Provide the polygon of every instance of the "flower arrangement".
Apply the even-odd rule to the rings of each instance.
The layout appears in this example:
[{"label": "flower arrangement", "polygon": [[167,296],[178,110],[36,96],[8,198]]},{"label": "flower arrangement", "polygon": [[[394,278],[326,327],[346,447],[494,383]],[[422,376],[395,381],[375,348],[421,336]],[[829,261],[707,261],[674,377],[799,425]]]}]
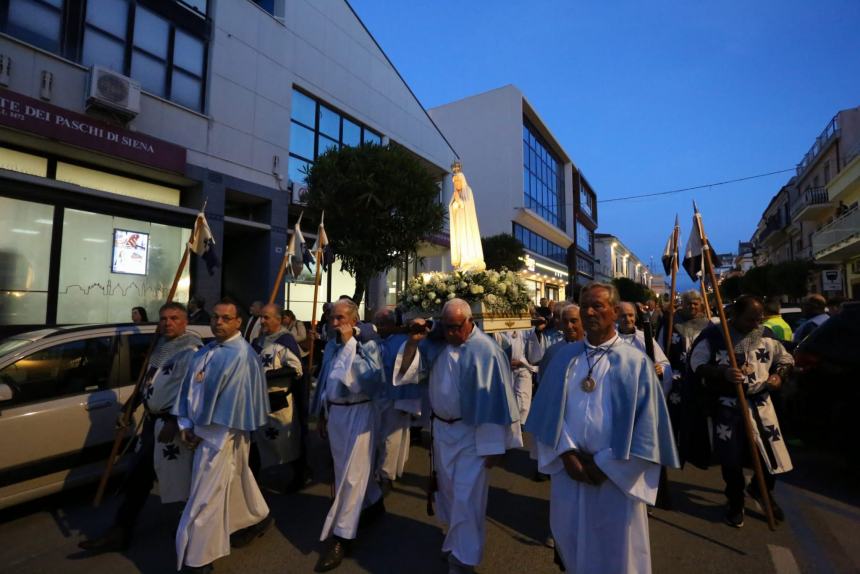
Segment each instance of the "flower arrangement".
[{"label": "flower arrangement", "polygon": [[483,303],[488,311],[496,314],[517,315],[527,312],[530,300],[525,283],[515,272],[503,268],[499,270],[473,271],[455,271],[448,273],[437,272],[421,274],[410,279],[401,297],[401,304],[406,311],[413,310],[420,313],[432,313],[439,312],[446,301],[455,298],[460,298],[471,304]]}]

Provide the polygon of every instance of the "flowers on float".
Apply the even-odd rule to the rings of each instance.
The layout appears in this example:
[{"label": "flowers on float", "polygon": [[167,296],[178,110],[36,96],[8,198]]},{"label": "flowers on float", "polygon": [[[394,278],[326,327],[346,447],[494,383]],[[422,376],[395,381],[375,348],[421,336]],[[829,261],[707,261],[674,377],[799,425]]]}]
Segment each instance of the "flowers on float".
[{"label": "flowers on float", "polygon": [[410,279],[400,297],[400,303],[405,310],[417,309],[423,312],[438,313],[445,301],[459,297],[471,304],[483,303],[490,312],[503,314],[508,313],[517,314],[525,312],[530,301],[525,283],[515,272],[504,269],[481,271],[455,271],[448,273],[423,273]]}]

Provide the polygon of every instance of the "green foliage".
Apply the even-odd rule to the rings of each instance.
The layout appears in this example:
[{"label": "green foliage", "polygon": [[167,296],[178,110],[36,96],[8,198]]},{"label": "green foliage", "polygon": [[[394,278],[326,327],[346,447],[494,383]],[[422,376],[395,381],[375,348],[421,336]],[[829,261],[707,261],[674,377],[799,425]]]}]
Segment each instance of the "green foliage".
[{"label": "green foliage", "polygon": [[654,293],[645,286],[630,279],[625,277],[615,278],[611,281],[617,289],[621,300],[631,302],[647,302],[649,298],[654,297]]},{"label": "green foliage", "polygon": [[482,248],[487,269],[494,269],[498,270],[504,268],[516,271],[521,270],[525,264],[523,260],[525,256],[525,251],[520,241],[510,234],[504,233],[481,238]]},{"label": "green foliage", "polygon": [[403,262],[405,254],[414,253],[419,241],[442,230],[446,210],[439,200],[439,189],[433,177],[414,155],[395,145],[365,144],[361,146],[332,149],[320,156],[307,172],[308,193],[306,197],[309,208],[325,212],[325,226],[332,248],[346,271],[356,278],[355,300],[360,303],[369,278]]},{"label": "green foliage", "polygon": [[771,296],[786,295],[793,298],[799,298],[805,295],[807,290],[806,283],[810,268],[809,262],[803,261],[790,261],[776,264],[770,264],[749,269],[740,281],[742,292],[762,296]]}]

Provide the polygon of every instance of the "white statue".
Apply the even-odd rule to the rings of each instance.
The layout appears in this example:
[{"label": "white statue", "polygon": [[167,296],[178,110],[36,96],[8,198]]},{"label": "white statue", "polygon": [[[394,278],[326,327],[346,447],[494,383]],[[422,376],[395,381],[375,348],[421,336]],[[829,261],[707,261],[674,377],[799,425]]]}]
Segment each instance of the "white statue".
[{"label": "white statue", "polygon": [[454,190],[449,205],[449,227],[451,260],[453,268],[463,271],[483,271],[486,267],[484,260],[478,223],[472,192],[460,168],[459,163],[455,163],[452,169]]}]

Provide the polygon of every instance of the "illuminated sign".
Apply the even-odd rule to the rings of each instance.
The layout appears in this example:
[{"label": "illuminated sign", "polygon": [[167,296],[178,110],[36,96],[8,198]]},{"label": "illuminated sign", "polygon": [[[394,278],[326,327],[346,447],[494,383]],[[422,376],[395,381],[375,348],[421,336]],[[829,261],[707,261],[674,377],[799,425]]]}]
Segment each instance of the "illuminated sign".
[{"label": "illuminated sign", "polygon": [[149,234],[128,230],[114,229],[113,238],[113,247],[111,271],[115,273],[141,275],[146,275],[148,258]]}]

